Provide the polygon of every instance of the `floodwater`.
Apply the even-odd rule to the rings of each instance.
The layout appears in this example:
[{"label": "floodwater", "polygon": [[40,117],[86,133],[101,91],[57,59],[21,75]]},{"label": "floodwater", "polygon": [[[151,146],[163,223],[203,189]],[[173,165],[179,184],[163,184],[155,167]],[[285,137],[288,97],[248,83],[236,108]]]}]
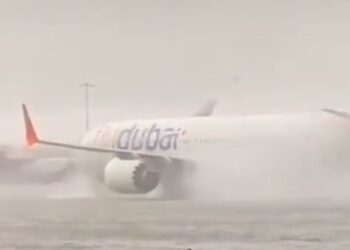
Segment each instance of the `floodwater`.
[{"label": "floodwater", "polygon": [[279,249],[333,249],[350,249],[350,203],[335,204],[324,201],[305,203],[273,203],[194,201],[164,201],[138,198],[132,199],[120,199],[116,198],[100,199],[96,198],[82,199],[2,199],[0,205],[0,249],[115,249],[216,249],[266,249],[270,250]]}]

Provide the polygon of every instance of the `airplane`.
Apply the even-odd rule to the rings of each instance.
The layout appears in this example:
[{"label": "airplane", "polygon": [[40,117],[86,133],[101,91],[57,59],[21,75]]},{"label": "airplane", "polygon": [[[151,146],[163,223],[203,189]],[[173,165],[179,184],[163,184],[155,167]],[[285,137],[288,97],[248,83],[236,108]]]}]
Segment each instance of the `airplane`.
[{"label": "airplane", "polygon": [[[290,143],[296,137],[302,138],[301,151],[305,150],[305,144],[309,139],[307,133],[324,132],[334,129],[334,117],[340,118],[344,120],[350,120],[344,113],[325,108],[319,117],[315,120],[308,115],[255,115],[224,117],[217,117],[211,116],[217,101],[213,100],[203,105],[193,116],[180,118],[136,120],[124,121],[106,124],[87,133],[79,144],[72,144],[41,139],[37,133],[25,104],[22,105],[26,134],[27,145],[32,146],[37,144],[70,149],[85,152],[83,167],[97,180],[110,190],[124,194],[146,194],[161,186],[167,198],[186,198],[192,195],[191,180],[198,167],[194,156],[199,156],[204,148],[206,153],[213,153],[229,147],[232,157],[238,154],[242,148],[249,150],[253,148],[261,150],[270,147],[279,147],[283,145],[291,148],[291,155],[297,147]],[[342,127],[338,126],[342,132]]]}]

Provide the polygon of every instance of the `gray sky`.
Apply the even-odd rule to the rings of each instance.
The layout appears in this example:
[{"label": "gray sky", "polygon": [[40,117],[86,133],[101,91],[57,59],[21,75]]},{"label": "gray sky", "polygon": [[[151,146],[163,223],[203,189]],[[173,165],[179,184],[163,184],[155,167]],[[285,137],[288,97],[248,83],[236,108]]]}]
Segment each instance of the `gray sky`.
[{"label": "gray sky", "polygon": [[93,124],[98,125],[104,122],[129,118],[188,115],[192,113],[200,103],[214,96],[220,101],[217,114],[243,114],[252,113],[313,111],[325,106],[337,107],[350,110],[350,1],[340,0],[285,0],[196,1],[92,0],[0,0],[0,108],[2,116],[0,124],[4,142],[21,142],[23,133],[20,105],[23,101],[28,103],[41,133],[51,138],[78,138],[83,132],[83,96],[79,84],[86,81],[96,84],[91,97],[93,104]]}]

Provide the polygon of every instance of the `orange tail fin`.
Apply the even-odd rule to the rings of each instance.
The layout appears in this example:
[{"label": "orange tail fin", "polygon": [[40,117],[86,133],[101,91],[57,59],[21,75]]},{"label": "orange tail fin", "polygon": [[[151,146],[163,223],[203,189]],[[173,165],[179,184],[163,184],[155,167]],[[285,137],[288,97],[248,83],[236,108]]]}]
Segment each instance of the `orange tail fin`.
[{"label": "orange tail fin", "polygon": [[37,143],[39,140],[38,138],[32,122],[28,112],[27,108],[25,104],[22,104],[23,113],[25,125],[26,133],[26,137],[27,145],[30,146],[31,146]]}]

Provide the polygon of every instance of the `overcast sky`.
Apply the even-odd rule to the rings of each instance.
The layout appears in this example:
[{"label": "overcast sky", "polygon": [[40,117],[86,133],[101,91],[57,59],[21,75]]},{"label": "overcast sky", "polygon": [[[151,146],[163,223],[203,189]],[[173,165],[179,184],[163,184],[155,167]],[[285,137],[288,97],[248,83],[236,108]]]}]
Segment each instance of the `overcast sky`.
[{"label": "overcast sky", "polygon": [[180,1],[106,0],[0,0],[0,109],[2,117],[0,124],[4,142],[22,141],[23,128],[19,106],[23,101],[27,102],[42,133],[51,137],[81,135],[83,128],[83,93],[78,84],[88,81],[96,85],[91,94],[93,109],[93,124],[129,118],[189,115],[204,101],[213,97],[219,100],[217,113],[221,115],[254,113],[314,111],[325,106],[337,107],[350,110],[350,0],[292,0],[288,1],[274,0]]}]

